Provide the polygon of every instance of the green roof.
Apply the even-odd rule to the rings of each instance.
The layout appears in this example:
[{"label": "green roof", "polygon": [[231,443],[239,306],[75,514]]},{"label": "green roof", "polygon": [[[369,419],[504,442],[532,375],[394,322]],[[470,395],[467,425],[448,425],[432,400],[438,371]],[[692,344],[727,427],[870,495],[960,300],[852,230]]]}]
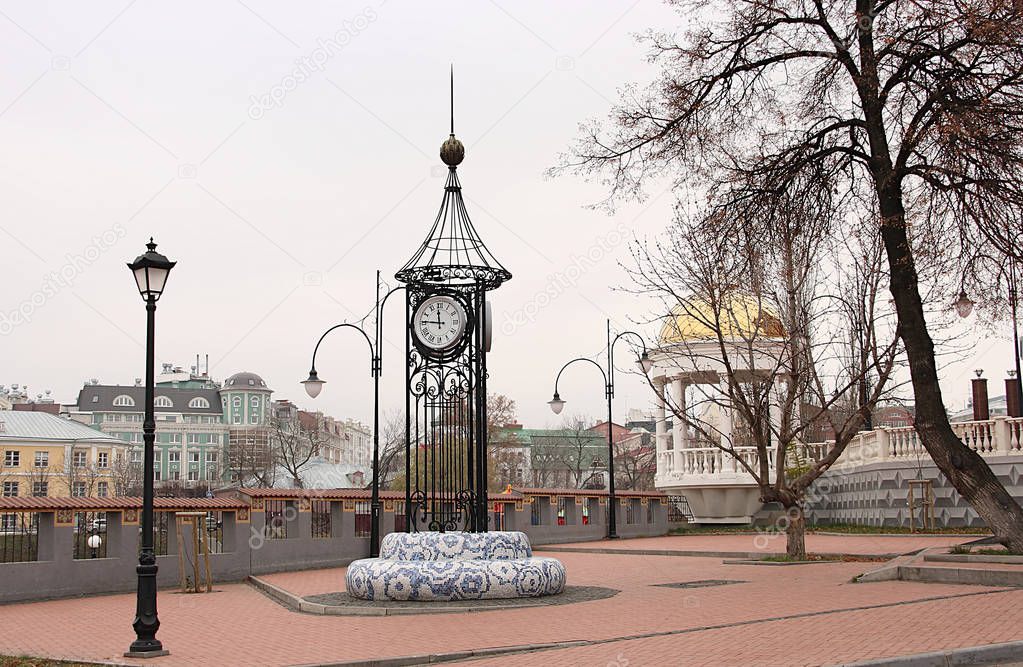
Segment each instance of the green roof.
[{"label": "green roof", "polygon": [[95,430],[85,425],[44,412],[14,411],[0,411],[0,442],[6,442],[22,440],[72,442],[88,442],[100,444],[125,444],[122,440]]}]

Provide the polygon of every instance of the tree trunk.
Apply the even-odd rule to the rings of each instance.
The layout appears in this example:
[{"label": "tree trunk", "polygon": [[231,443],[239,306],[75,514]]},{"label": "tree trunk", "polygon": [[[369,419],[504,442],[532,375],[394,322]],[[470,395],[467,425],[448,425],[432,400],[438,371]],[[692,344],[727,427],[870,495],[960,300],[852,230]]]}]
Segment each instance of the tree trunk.
[{"label": "tree trunk", "polygon": [[906,348],[915,400],[915,427],[925,448],[937,466],[957,491],[973,508],[992,531],[997,539],[1012,551],[1023,551],[1023,510],[1003,486],[980,455],[962,443],[952,430],[942,398],[936,367],[933,342],[927,330],[914,260],[909,244],[900,196],[881,191],[882,235],[890,267],[890,289],[895,301],[900,336]]},{"label": "tree trunk", "polygon": [[806,560],[807,556],[805,542],[805,516],[801,506],[797,505],[786,508],[788,523],[786,527],[786,555],[793,560]]}]

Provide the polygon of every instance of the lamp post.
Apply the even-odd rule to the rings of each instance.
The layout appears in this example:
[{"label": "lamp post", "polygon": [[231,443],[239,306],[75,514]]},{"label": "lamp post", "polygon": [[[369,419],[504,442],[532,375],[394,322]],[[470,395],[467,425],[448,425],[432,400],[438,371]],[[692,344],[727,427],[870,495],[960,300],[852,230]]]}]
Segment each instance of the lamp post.
[{"label": "lamp post", "polygon": [[127,266],[133,273],[139,292],[146,304],[147,318],[146,375],[143,431],[144,453],[142,527],[142,540],[137,571],[137,607],[133,627],[137,637],[125,655],[131,657],[154,657],[168,654],[156,636],[160,624],[157,613],[157,567],[154,546],[153,521],[154,486],[154,452],[155,430],[154,402],[155,384],[155,318],[156,304],[163,292],[170,270],[177,264],[155,250],[157,246],[152,237],[147,245],[147,251]]},{"label": "lamp post", "polygon": [[[1017,316],[1018,312],[1018,288],[1015,261],[1011,256],[1005,273],[1008,285],[1008,293],[1013,337],[1016,398],[1016,406],[1023,406],[1023,374],[1021,374],[1021,355],[1023,351],[1020,346]],[[953,306],[960,318],[967,318],[972,312],[975,304],[962,289]],[[1007,395],[1006,401],[1008,409],[1009,401]]]},{"label": "lamp post", "polygon": [[349,323],[343,323],[332,326],[322,334],[314,349],[309,377],[302,382],[308,395],[314,399],[320,394],[326,381],[320,380],[316,368],[316,356],[320,345],[328,334],[338,329],[349,328],[358,331],[366,341],[369,347],[371,356],[371,372],[374,388],[373,423],[373,477],[371,487],[371,518],[370,557],[377,557],[379,553],[380,525],[379,471],[379,384],[382,367],[382,320],[383,308],[388,297],[395,292],[405,288],[400,286],[392,289],[381,298],[380,293],[380,272],[377,270],[375,316],[375,334],[372,340],[361,326]]},{"label": "lamp post", "polygon": [[558,386],[562,373],[572,364],[578,362],[587,362],[595,366],[600,371],[604,381],[607,404],[608,484],[609,505],[607,539],[614,539],[618,537],[616,529],[616,513],[617,507],[615,491],[615,482],[612,417],[612,409],[614,394],[614,346],[621,337],[628,335],[636,336],[643,347],[643,351],[637,359],[637,365],[644,374],[648,374],[654,364],[649,357],[643,338],[638,333],[631,331],[624,331],[611,338],[610,320],[607,320],[607,372],[596,361],[585,357],[576,358],[568,362],[561,368],[556,377],[553,398],[547,403],[555,414],[561,414],[566,401],[560,398]]}]

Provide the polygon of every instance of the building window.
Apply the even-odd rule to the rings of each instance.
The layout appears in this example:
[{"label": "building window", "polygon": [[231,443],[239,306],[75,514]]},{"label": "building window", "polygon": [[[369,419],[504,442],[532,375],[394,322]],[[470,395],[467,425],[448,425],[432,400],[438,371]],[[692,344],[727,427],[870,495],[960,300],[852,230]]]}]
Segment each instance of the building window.
[{"label": "building window", "polygon": [[258,415],[254,414],[250,415],[250,423],[253,424],[257,424],[258,422]]},{"label": "building window", "polygon": [[216,480],[216,470],[213,468],[207,468],[206,473],[206,481],[212,481]]},{"label": "building window", "polygon": [[4,457],[4,467],[16,467],[20,465],[20,452],[15,450],[6,450]]},{"label": "building window", "polygon": [[191,400],[188,404],[189,408],[198,409],[206,409],[210,408],[209,402],[206,398],[200,397],[196,397]]},{"label": "building window", "polygon": [[370,537],[371,531],[371,505],[369,501],[355,501],[355,537],[363,538]]},{"label": "building window", "polygon": [[2,493],[3,497],[17,497],[19,494],[19,482],[11,481],[4,481],[3,484]]},{"label": "building window", "polygon": [[87,459],[86,452],[82,451],[74,451],[72,457],[73,466],[77,468],[81,468],[86,467]]},{"label": "building window", "polygon": [[236,409],[237,408],[241,407],[241,397],[239,396],[234,396],[232,400],[233,405]]},{"label": "building window", "polygon": [[49,466],[49,452],[45,451],[35,451],[34,466],[37,468],[45,468]]},{"label": "building window", "polygon": [[129,396],[125,395],[118,395],[113,401],[113,406],[118,407],[134,407],[135,403],[134,399]]},{"label": "building window", "polygon": [[170,479],[173,481],[180,481],[180,471],[174,470],[176,471],[171,471],[170,475]]},{"label": "building window", "polygon": [[180,451],[173,450],[168,452],[168,461],[171,463],[176,463],[180,462]]},{"label": "building window", "polygon": [[142,463],[143,452],[139,449],[133,449],[131,452],[131,461],[134,463]]},{"label": "building window", "polygon": [[72,489],[72,496],[77,497],[82,497],[86,496],[86,482],[74,482]]},{"label": "building window", "polygon": [[155,468],[154,471],[154,481],[161,481],[162,477],[160,468]]},{"label": "building window", "polygon": [[200,461],[200,452],[196,451],[191,451],[193,452],[189,452],[189,459],[190,463],[198,464]]},{"label": "building window", "polygon": [[199,471],[197,470],[190,470],[188,473],[188,480],[191,481],[198,481],[199,479]]},{"label": "building window", "polygon": [[33,497],[46,497],[48,494],[48,482],[42,481],[44,482],[33,482],[32,493]]},{"label": "building window", "polygon": [[97,467],[104,469],[109,467],[109,453],[105,452],[99,452],[97,455]]},{"label": "building window", "polygon": [[108,482],[98,482],[97,487],[97,497],[107,497],[109,491]]},{"label": "building window", "polygon": [[209,463],[216,463],[218,460],[218,451],[206,451],[206,461],[209,465]]},{"label": "building window", "polygon": [[173,408],[173,402],[168,397],[164,396],[157,396],[154,400],[154,407],[159,408]]}]

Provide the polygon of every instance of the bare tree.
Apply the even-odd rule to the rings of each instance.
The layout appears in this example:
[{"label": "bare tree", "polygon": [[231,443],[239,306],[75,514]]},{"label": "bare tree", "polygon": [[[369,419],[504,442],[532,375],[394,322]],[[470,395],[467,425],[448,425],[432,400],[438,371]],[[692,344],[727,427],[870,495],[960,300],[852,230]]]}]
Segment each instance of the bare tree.
[{"label": "bare tree", "polygon": [[1023,215],[1023,5],[1014,0],[975,3],[950,0],[775,0],[768,2],[674,0],[689,26],[685,35],[650,33],[651,59],[661,67],[657,80],[645,92],[628,88],[606,131],[597,124],[589,126],[567,166],[604,175],[612,199],[639,194],[653,177],[666,177],[679,190],[719,190],[735,208],[759,194],[784,192],[793,180],[810,176],[837,193],[826,214],[858,201],[871,214],[870,229],[882,239],[888,266],[888,280],[909,365],[916,405],[915,428],[935,464],[1007,547],[1023,551],[1023,510],[1002,486],[980,455],[962,443],[951,429],[940,390],[932,336],[926,319],[922,283],[943,279],[945,307],[963,284],[994,301],[990,279],[1007,256],[1019,261]]},{"label": "bare tree", "polygon": [[302,471],[311,460],[320,453],[330,437],[320,426],[319,420],[315,418],[305,423],[302,418],[284,418],[275,416],[270,419],[270,444],[271,458],[275,466],[280,468],[293,484],[295,488],[303,488]]},{"label": "bare tree", "polygon": [[118,496],[142,496],[143,468],[141,461],[134,461],[132,457],[133,448],[128,448],[115,456],[110,471],[114,489],[114,494]]},{"label": "bare tree", "polygon": [[614,443],[613,447],[615,459],[616,487],[621,490],[652,490],[654,486],[654,480],[656,469],[656,449],[651,445],[649,434],[645,433],[625,438]]},{"label": "bare tree", "polygon": [[[836,461],[883,396],[896,361],[897,335],[878,309],[877,291],[867,290],[857,295],[840,295],[842,263],[827,264],[825,250],[827,220],[814,197],[829,196],[811,185],[804,191],[762,198],[747,210],[741,225],[725,217],[727,211],[712,206],[704,219],[677,221],[664,244],[637,247],[633,274],[641,291],[656,296],[682,316],[685,324],[677,324],[675,358],[681,372],[703,380],[693,384],[695,399],[691,404],[668,397],[674,421],[691,430],[702,444],[724,451],[731,463],[712,456],[699,464],[713,471],[726,464],[748,473],[758,485],[762,502],[778,502],[788,511],[787,554],[805,559],[804,503],[809,487]],[[852,364],[835,363],[847,348],[845,315],[850,310],[862,314],[864,353]],[[808,433],[822,428],[834,437],[823,450],[806,450]],[[871,265],[859,265],[859,271],[880,273],[880,257]],[[875,378],[866,396],[860,394],[866,376]]]},{"label": "bare tree", "polygon": [[[95,463],[88,460],[91,447],[72,444],[67,451],[63,468],[57,468],[56,475],[66,489],[69,496],[81,495],[87,497],[91,497],[95,495],[98,483],[102,475]],[[76,489],[80,489],[81,493],[76,495]]]},{"label": "bare tree", "polygon": [[406,428],[404,412],[396,409],[389,412],[383,416],[380,436],[380,457],[379,461],[380,477],[379,483],[381,489],[404,489],[406,446]]}]

